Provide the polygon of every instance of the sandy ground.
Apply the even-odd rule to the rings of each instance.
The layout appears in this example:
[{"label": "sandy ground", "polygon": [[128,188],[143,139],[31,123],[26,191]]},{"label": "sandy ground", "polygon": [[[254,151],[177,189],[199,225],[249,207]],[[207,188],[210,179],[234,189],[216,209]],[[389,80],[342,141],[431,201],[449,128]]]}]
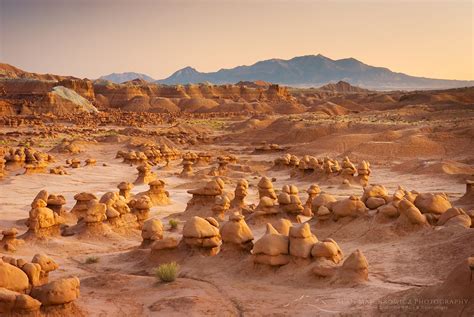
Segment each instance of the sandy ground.
[{"label": "sandy ground", "polygon": [[[297,316],[378,315],[375,301],[396,292],[433,285],[444,281],[455,265],[474,253],[474,229],[456,230],[440,228],[408,233],[395,232],[385,225],[370,219],[342,220],[324,227],[312,224],[312,230],[320,240],[327,237],[335,238],[347,256],[356,249],[362,250],[369,263],[369,282],[355,286],[334,286],[312,275],[309,263],[294,261],[280,268],[271,268],[254,265],[249,255],[225,253],[212,257],[195,254],[170,253],[161,255],[151,254],[149,250],[137,249],[142,240],[138,231],[125,237],[116,235],[99,238],[58,237],[41,243],[29,243],[17,251],[13,256],[29,259],[36,253],[43,252],[54,258],[61,268],[51,274],[51,279],[75,275],[81,279],[81,298],[76,302],[86,316],[268,316]],[[40,190],[45,189],[50,193],[62,194],[66,197],[68,210],[75,204],[73,196],[80,192],[93,192],[99,197],[109,191],[116,191],[116,185],[122,181],[133,181],[136,177],[136,167],[127,165],[115,158],[115,152],[123,146],[116,144],[96,144],[87,148],[86,152],[73,156],[83,160],[89,157],[97,158],[97,166],[68,169],[69,175],[60,176],[51,174],[16,175],[18,171],[10,171],[9,176],[0,182],[0,228],[16,227],[23,233],[26,229],[24,222],[30,209],[30,203]],[[455,178],[413,175],[395,172],[388,166],[374,165],[370,182],[384,184],[391,194],[399,185],[421,192],[445,192],[453,202],[464,194],[465,186]],[[239,158],[255,167],[253,175],[247,178],[251,185],[247,202],[258,204],[256,185],[261,175],[277,178],[274,184],[277,190],[286,184],[296,184],[300,190],[301,201],[307,200],[305,190],[313,182],[291,179],[288,170],[273,171],[262,168],[261,162],[270,162],[281,153],[254,155],[235,144],[215,144],[205,149],[216,151],[232,148],[234,152],[241,153]],[[185,191],[195,188],[198,180],[183,179],[175,176],[181,169],[176,160],[169,171],[153,167],[159,178],[165,180],[172,202],[169,206],[154,207],[150,215],[162,219],[166,230],[165,235],[179,236],[179,232],[170,232],[167,223],[170,215],[184,211],[187,201],[192,197]],[[181,274],[176,282],[167,284],[158,283],[152,274],[154,266],[174,259],[181,264]],[[342,199],[350,195],[362,195],[362,188],[340,189],[335,185],[320,184],[322,190]],[[264,224],[252,227],[256,240],[264,233]],[[85,264],[85,259],[93,254],[101,259],[96,264]],[[145,191],[148,185],[134,186],[133,193]],[[59,163],[71,155],[55,155]],[[421,314],[437,315],[425,307]],[[233,186],[227,185],[226,190],[233,191]]]}]

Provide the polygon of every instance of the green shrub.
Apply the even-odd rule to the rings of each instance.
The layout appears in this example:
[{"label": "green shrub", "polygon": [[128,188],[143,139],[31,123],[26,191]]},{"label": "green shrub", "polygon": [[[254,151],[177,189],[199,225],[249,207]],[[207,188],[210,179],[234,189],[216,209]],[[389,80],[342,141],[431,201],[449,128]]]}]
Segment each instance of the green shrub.
[{"label": "green shrub", "polygon": [[91,264],[98,263],[99,261],[99,257],[95,256],[91,256],[87,258],[86,259],[85,263],[87,264]]},{"label": "green shrub", "polygon": [[179,273],[180,267],[176,262],[173,262],[169,263],[161,264],[161,265],[155,269],[155,274],[156,278],[160,280],[162,282],[170,282],[174,281],[177,277]]},{"label": "green shrub", "polygon": [[174,219],[170,219],[169,222],[169,226],[170,224],[171,229],[176,229],[178,226],[178,221]]}]

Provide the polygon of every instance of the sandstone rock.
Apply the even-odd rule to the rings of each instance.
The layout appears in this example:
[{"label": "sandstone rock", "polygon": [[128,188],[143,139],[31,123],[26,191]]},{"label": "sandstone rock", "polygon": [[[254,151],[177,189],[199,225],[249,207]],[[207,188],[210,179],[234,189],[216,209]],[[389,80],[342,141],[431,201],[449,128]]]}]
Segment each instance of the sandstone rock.
[{"label": "sandstone rock", "polygon": [[303,215],[310,217],[313,215],[312,208],[313,201],[321,192],[321,190],[317,184],[312,184],[307,190],[308,197],[304,205]]},{"label": "sandstone rock", "polygon": [[261,215],[259,214],[266,215],[275,214],[279,213],[275,200],[269,197],[265,196],[264,196],[260,198],[260,201],[256,208],[255,213],[257,215]]},{"label": "sandstone rock", "polygon": [[375,197],[384,199],[385,203],[389,201],[389,197],[387,189],[382,185],[374,185],[370,186],[366,186],[364,189],[364,192],[361,199],[363,203],[367,203],[367,200],[371,197]]},{"label": "sandstone rock", "polygon": [[368,280],[368,263],[366,258],[362,252],[357,249],[344,261],[341,268],[337,271],[336,281],[340,283],[362,283]]},{"label": "sandstone rock", "polygon": [[266,177],[262,177],[258,184],[259,199],[260,198],[261,200],[263,197],[267,197],[271,199],[276,200],[277,198],[276,194],[273,188],[273,185],[270,179]]},{"label": "sandstone rock", "polygon": [[463,209],[459,208],[454,208],[454,207],[447,210],[441,215],[437,221],[437,225],[440,226],[459,226],[467,228],[471,228],[472,222],[470,217]]},{"label": "sandstone rock", "polygon": [[165,237],[165,238],[158,240],[154,241],[150,248],[153,250],[157,250],[174,249],[178,247],[179,242],[176,238],[172,237]]},{"label": "sandstone rock", "polygon": [[5,251],[13,252],[17,250],[18,247],[24,244],[24,240],[20,239],[17,239],[16,236],[18,234],[18,230],[15,228],[11,228],[2,231],[3,238],[0,241],[0,246],[2,246]]},{"label": "sandstone rock", "polygon": [[323,193],[320,194],[312,200],[312,209],[313,213],[317,212],[320,206],[325,206],[329,208],[327,209],[331,209],[332,208],[332,204],[337,201],[335,197],[329,194]]},{"label": "sandstone rock", "polygon": [[443,214],[447,210],[452,207],[450,202],[445,194],[440,194],[422,193],[417,196],[413,204],[423,213]]},{"label": "sandstone rock", "polygon": [[408,220],[409,223],[416,225],[420,225],[428,223],[426,218],[415,205],[406,199],[404,199],[400,202],[399,207],[400,215],[399,220],[402,221]]},{"label": "sandstone rock", "polygon": [[104,203],[100,203],[94,200],[93,200],[88,203],[88,208],[84,218],[85,223],[89,224],[92,223],[99,223],[107,219],[106,215],[107,207]]},{"label": "sandstone rock", "polygon": [[385,205],[386,202],[384,198],[380,197],[369,197],[366,202],[365,204],[369,209],[373,210],[384,205]]},{"label": "sandstone rock", "polygon": [[47,207],[46,208],[47,204],[43,199],[39,199],[34,203],[35,207],[32,208],[29,214],[28,225],[28,234],[32,235],[39,238],[43,238],[55,235],[59,235],[59,226],[66,221],[60,216]]},{"label": "sandstone rock", "polygon": [[0,288],[4,288],[13,291],[23,293],[29,288],[29,281],[28,277],[22,270],[17,267],[5,262],[0,258]]},{"label": "sandstone rock", "polygon": [[157,176],[156,173],[152,172],[151,169],[151,165],[145,162],[145,163],[137,167],[138,174],[137,178],[134,183],[136,185],[144,184],[148,184],[154,180],[155,180]]},{"label": "sandstone rock", "polygon": [[76,203],[74,206],[71,210],[71,213],[75,215],[77,218],[79,220],[85,217],[89,208],[90,203],[95,202],[93,201],[97,202],[97,198],[94,194],[85,192],[81,192],[83,193],[76,194],[74,197],[75,201],[76,199]]},{"label": "sandstone rock", "polygon": [[287,219],[283,218],[280,218],[272,224],[273,228],[274,228],[281,234],[287,236],[289,236],[290,229],[293,225],[291,221]]},{"label": "sandstone rock", "polygon": [[316,258],[325,258],[332,261],[337,264],[343,259],[343,255],[342,251],[337,243],[332,239],[328,238],[314,244],[311,250],[311,255]]},{"label": "sandstone rock", "polygon": [[75,300],[79,297],[80,293],[80,280],[76,277],[71,278],[61,279],[42,286],[33,288],[30,295],[34,298],[40,301],[45,306],[65,304],[71,302]]},{"label": "sandstone rock", "polygon": [[182,165],[183,165],[183,169],[181,173],[180,174],[181,177],[189,177],[194,176],[193,167],[192,169],[193,162],[189,160],[183,160]]},{"label": "sandstone rock", "polygon": [[144,241],[147,240],[152,241],[159,240],[163,238],[163,225],[160,219],[151,218],[153,219],[149,219],[143,223],[142,231],[141,235]]},{"label": "sandstone rock", "polygon": [[340,217],[358,217],[367,214],[367,208],[363,202],[358,197],[354,196],[350,196],[349,198],[339,201],[333,204],[332,207],[334,218],[336,221]]},{"label": "sandstone rock", "polygon": [[5,288],[0,287],[0,313],[2,316],[19,315],[35,313],[40,309],[41,304],[42,303],[28,295],[19,293]]},{"label": "sandstone rock", "polygon": [[39,283],[41,283],[33,286],[35,286],[42,285],[48,283],[49,272],[51,272],[59,268],[59,266],[53,259],[48,256],[44,254],[36,254],[33,258],[31,263],[39,265],[41,270],[40,269]]},{"label": "sandstone rock", "polygon": [[135,215],[140,226],[142,226],[144,223],[149,217],[150,210],[153,206],[153,204],[149,196],[148,195],[144,195],[133,199],[129,202],[129,205],[131,209],[133,214]]},{"label": "sandstone rock", "polygon": [[131,199],[131,191],[133,187],[133,184],[128,182],[121,182],[117,187],[119,190],[119,195],[123,197],[128,201]]},{"label": "sandstone rock", "polygon": [[290,259],[288,255],[289,251],[289,240],[287,236],[282,235],[275,230],[269,223],[267,226],[266,233],[260,239],[255,242],[252,252],[254,255],[254,262],[257,263],[272,265],[283,265],[288,263]]},{"label": "sandstone rock", "polygon": [[226,195],[220,195],[215,197],[215,203],[213,207],[212,208],[213,216],[218,219],[220,220],[224,220],[225,212],[229,210],[230,206],[230,201]]},{"label": "sandstone rock", "polygon": [[222,238],[224,245],[228,244],[232,244],[242,249],[251,249],[252,245],[252,242],[254,238],[251,230],[245,221],[243,216],[238,213],[234,213],[229,217],[229,221],[225,222],[220,229],[220,234]]},{"label": "sandstone rock", "polygon": [[306,258],[310,257],[312,248],[313,246],[318,240],[315,235],[312,234],[308,223],[304,223],[294,227],[291,227],[289,231],[289,254],[293,256],[298,257]]},{"label": "sandstone rock", "polygon": [[184,224],[183,231],[183,235],[184,241],[188,246],[195,247],[205,248],[209,249],[218,248],[221,244],[221,237],[220,235],[217,221],[211,217],[204,219],[200,217],[193,217]]},{"label": "sandstone rock", "polygon": [[138,197],[145,195],[149,196],[153,206],[166,205],[170,204],[170,201],[169,194],[165,189],[165,182],[162,180],[154,180],[149,183],[150,189],[147,191],[137,194]]},{"label": "sandstone rock", "polygon": [[329,209],[329,208],[323,205],[317,209],[316,216],[316,218],[320,221],[324,221],[328,220],[332,217],[332,213]]},{"label": "sandstone rock", "polygon": [[247,205],[245,201],[245,198],[248,194],[248,190],[249,184],[247,180],[243,179],[242,179],[238,181],[236,188],[234,192],[234,198],[231,202],[230,208],[236,208],[240,210],[248,208],[247,207]]}]

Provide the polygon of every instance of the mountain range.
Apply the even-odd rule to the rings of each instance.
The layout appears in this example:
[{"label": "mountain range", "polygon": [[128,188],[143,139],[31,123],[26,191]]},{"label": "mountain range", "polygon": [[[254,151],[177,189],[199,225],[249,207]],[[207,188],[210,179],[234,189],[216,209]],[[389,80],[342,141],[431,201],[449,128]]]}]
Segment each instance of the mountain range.
[{"label": "mountain range", "polygon": [[[249,66],[240,66],[229,69],[221,69],[215,72],[200,72],[191,67],[186,67],[177,71],[167,78],[155,81],[156,83],[169,85],[199,83],[224,84],[230,84],[242,81],[254,81],[258,80],[296,87],[316,87],[340,81],[344,81],[357,86],[372,89],[383,90],[406,89],[440,89],[473,86],[474,81],[435,79],[411,76],[403,73],[394,72],[387,68],[371,66],[353,58],[334,60],[319,54],[296,57],[288,60],[278,59],[272,59],[261,61]],[[135,76],[150,81],[146,75],[133,73],[123,73],[122,77],[112,74],[100,78],[118,82],[129,81]]]}]

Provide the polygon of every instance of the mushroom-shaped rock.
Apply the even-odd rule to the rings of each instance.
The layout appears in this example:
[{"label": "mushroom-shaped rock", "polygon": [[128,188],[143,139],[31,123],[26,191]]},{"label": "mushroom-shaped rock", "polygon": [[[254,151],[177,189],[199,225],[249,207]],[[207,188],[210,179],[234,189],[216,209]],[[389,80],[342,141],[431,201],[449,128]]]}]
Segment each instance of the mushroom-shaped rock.
[{"label": "mushroom-shaped rock", "polygon": [[181,177],[189,177],[194,176],[193,167],[192,169],[193,162],[189,160],[185,160],[182,162],[183,168],[183,169],[181,173],[180,174]]},{"label": "mushroom-shaped rock", "polygon": [[151,165],[146,162],[145,163],[137,167],[138,174],[137,178],[134,183],[134,184],[138,185],[143,184],[148,184],[152,181],[156,179],[157,176],[156,173],[151,171]]},{"label": "mushroom-shaped rock", "polygon": [[148,219],[149,217],[150,210],[153,206],[153,204],[149,196],[145,195],[141,196],[139,196],[136,200],[135,198],[130,201],[129,204],[132,210],[132,213],[136,216],[137,220],[140,225],[143,225],[144,221]]},{"label": "mushroom-shaped rock", "polygon": [[245,198],[248,194],[248,190],[249,184],[247,180],[243,179],[242,179],[238,181],[236,188],[234,192],[234,198],[231,202],[230,208],[234,208],[241,209],[246,208]]},{"label": "mushroom-shaped rock", "polygon": [[334,215],[335,221],[340,217],[357,217],[366,214],[367,208],[363,202],[361,201],[359,197],[351,196],[348,198],[337,202],[332,205],[332,210]]},{"label": "mushroom-shaped rock", "polygon": [[12,228],[1,231],[3,237],[0,241],[0,246],[2,246],[5,251],[12,251],[10,252],[16,251],[18,247],[24,244],[24,240],[15,238],[17,237],[18,231],[16,228]]},{"label": "mushroom-shaped rock", "polygon": [[303,213],[304,215],[309,217],[313,215],[312,209],[312,205],[313,201],[321,192],[321,191],[320,187],[316,184],[312,184],[307,190],[308,197],[304,205],[304,209]]},{"label": "mushroom-shaped rock", "polygon": [[262,177],[258,184],[258,186],[259,198],[268,197],[271,199],[276,200],[277,198],[276,194],[273,187],[273,184],[270,179],[266,177]]},{"label": "mushroom-shaped rock", "polygon": [[267,224],[266,233],[260,239],[255,242],[252,252],[254,256],[254,262],[256,263],[265,264],[273,266],[279,266],[287,264],[290,260],[289,254],[289,240],[288,236],[282,235],[270,224]]},{"label": "mushroom-shaped rock", "polygon": [[220,195],[215,197],[215,203],[213,207],[212,206],[213,216],[220,220],[224,220],[225,213],[230,207],[230,201],[227,196],[228,195]]},{"label": "mushroom-shaped rock", "polygon": [[304,223],[297,226],[292,226],[289,231],[289,251],[290,255],[297,257],[306,258],[310,257],[312,248],[313,246],[318,240],[315,235],[312,234],[310,227],[308,223]]},{"label": "mushroom-shaped rock", "polygon": [[59,225],[65,222],[63,218],[54,212],[50,209],[46,207],[47,204],[44,200],[40,199],[36,201],[35,206],[31,210],[29,214],[28,225],[28,234],[32,234],[38,238],[42,238],[55,235],[59,235]]},{"label": "mushroom-shaped rock", "polygon": [[71,210],[71,213],[75,215],[79,219],[84,218],[89,208],[89,203],[93,201],[97,201],[97,197],[94,194],[86,192],[82,192],[75,195],[74,198],[76,200],[76,204],[74,206]]},{"label": "mushroom-shaped rock", "polygon": [[186,222],[183,228],[183,232],[184,242],[188,245],[192,247],[198,247],[211,249],[219,247],[221,244],[221,237],[219,231],[219,227],[218,223],[214,218],[210,217],[205,219],[200,217],[195,216]]},{"label": "mushroom-shaped rock", "polygon": [[165,189],[165,182],[162,180],[154,180],[149,183],[150,189],[147,191],[138,194],[137,196],[140,196],[145,195],[149,196],[153,205],[154,206],[163,205],[167,205],[170,203],[169,194]]},{"label": "mushroom-shaped rock", "polygon": [[128,201],[131,197],[131,191],[133,187],[133,184],[128,182],[120,182],[117,187],[119,190],[119,195],[123,197]]},{"label": "mushroom-shaped rock", "polygon": [[104,203],[100,203],[96,201],[91,201],[88,205],[88,207],[84,220],[87,224],[98,223],[103,222],[106,218],[106,213],[107,207]]},{"label": "mushroom-shaped rock", "polygon": [[260,198],[260,201],[256,208],[256,214],[261,214],[266,215],[273,214],[277,214],[279,211],[277,207],[276,202],[275,200],[269,197],[265,196],[264,196]]},{"label": "mushroom-shaped rock", "polygon": [[49,208],[59,215],[63,216],[66,212],[66,211],[63,207],[66,203],[66,198],[62,195],[60,195],[50,194],[47,199],[47,207]]},{"label": "mushroom-shaped rock", "polygon": [[229,217],[229,221],[225,222],[220,229],[220,232],[224,245],[230,244],[239,248],[248,250],[252,248],[252,242],[254,238],[251,229],[249,228],[242,215],[238,213],[234,213]]}]

